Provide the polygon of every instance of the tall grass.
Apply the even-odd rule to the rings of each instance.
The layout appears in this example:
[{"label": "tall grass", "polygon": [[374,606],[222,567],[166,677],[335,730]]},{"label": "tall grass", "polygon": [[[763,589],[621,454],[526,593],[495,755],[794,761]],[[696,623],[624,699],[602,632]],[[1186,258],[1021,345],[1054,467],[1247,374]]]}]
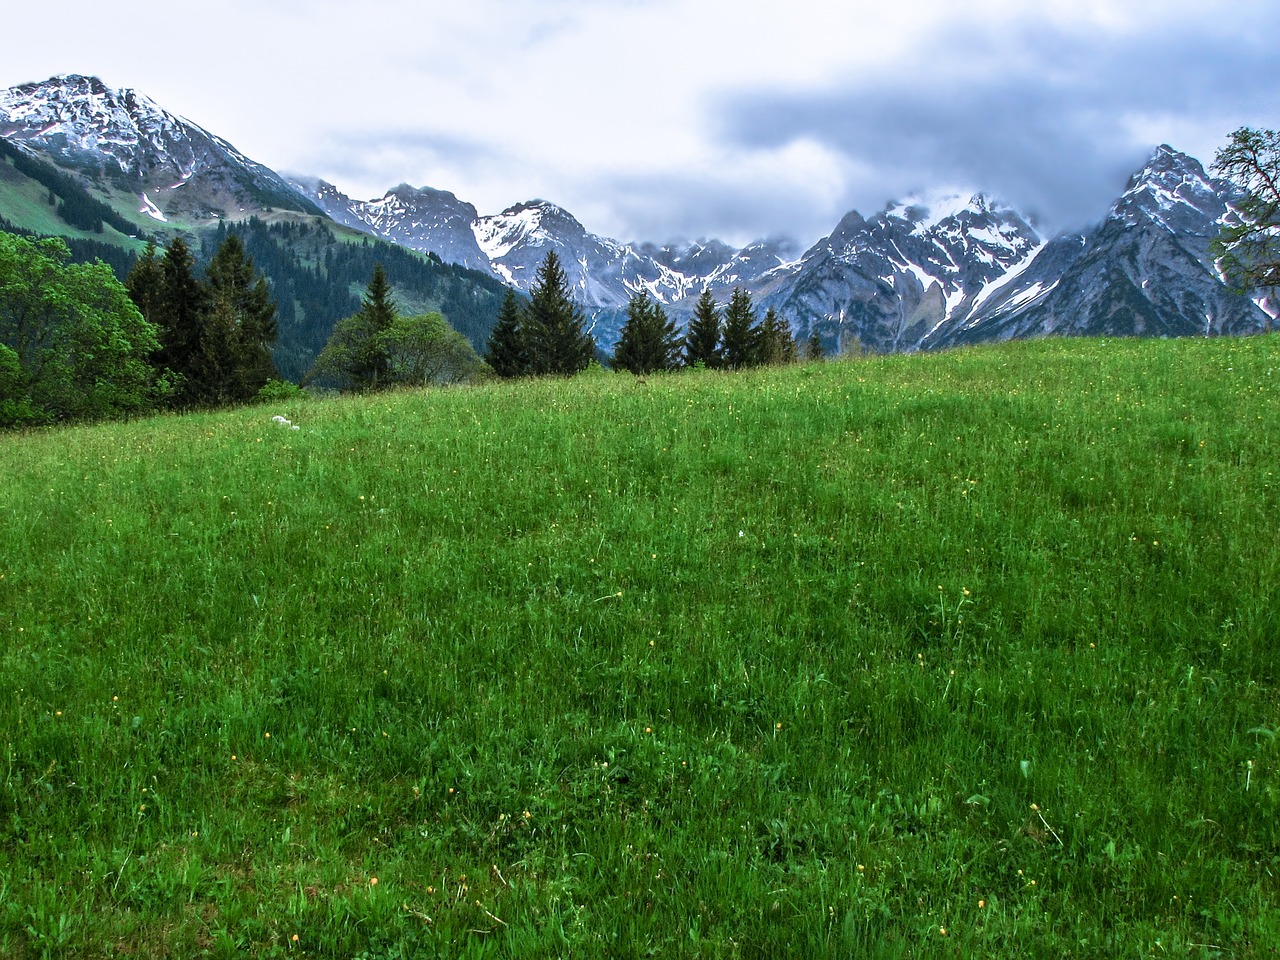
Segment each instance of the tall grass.
[{"label": "tall grass", "polygon": [[1280,940],[1280,700],[1277,696],[1280,339],[1202,341],[1057,341],[728,375],[610,376],[335,400],[0,438],[0,950],[5,956],[401,956],[1265,957]]}]

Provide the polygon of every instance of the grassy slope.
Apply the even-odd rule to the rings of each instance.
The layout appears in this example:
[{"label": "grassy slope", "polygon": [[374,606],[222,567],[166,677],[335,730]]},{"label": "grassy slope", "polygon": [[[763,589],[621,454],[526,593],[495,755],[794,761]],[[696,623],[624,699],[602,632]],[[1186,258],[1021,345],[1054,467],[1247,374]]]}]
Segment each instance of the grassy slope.
[{"label": "grassy slope", "polygon": [[[1190,342],[1057,341],[736,375],[616,376],[346,400],[0,438],[0,954],[73,955],[522,956],[1255,957],[1280,940],[1280,709],[1276,618],[1280,338]],[[297,432],[270,423],[276,411],[295,418]]]}]

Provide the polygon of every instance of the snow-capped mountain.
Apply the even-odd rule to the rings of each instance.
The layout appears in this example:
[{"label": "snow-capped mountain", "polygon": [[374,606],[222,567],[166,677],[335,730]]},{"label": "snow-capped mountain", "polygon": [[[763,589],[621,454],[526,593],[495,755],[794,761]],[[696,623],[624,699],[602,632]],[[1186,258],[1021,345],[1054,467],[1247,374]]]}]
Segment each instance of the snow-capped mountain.
[{"label": "snow-capped mountain", "polygon": [[855,210],[845,216],[830,236],[818,242],[795,263],[774,272],[760,292],[764,304],[773,307],[804,335],[816,331],[832,346],[856,339],[873,350],[915,350],[946,325],[964,318],[992,285],[1025,267],[1043,246],[1043,239],[1025,217],[1009,207],[980,194],[942,193],[892,203],[869,221]]},{"label": "snow-capped mountain", "polygon": [[770,238],[737,250],[717,240],[681,245],[630,244],[592,234],[568,211],[543,199],[519,203],[491,216],[477,216],[474,208],[439,190],[400,186],[380,200],[356,202],[322,181],[297,181],[298,186],[334,219],[417,250],[434,253],[444,261],[485,268],[518,289],[528,291],[548,250],[555,250],[580,301],[603,325],[601,332],[607,339],[618,315],[635,293],[646,292],[663,304],[677,304],[709,287],[717,291],[755,284],[764,274],[797,255],[796,244],[787,238]]},{"label": "snow-capped mountain", "polygon": [[137,194],[138,210],[160,221],[172,218],[205,220],[250,209],[275,208],[312,213],[319,212],[312,203],[274,172],[244,156],[228,142],[167,111],[135,90],[110,88],[96,78],[68,75],[0,91],[0,136],[48,155],[66,167],[92,170],[100,169],[109,179]]},{"label": "snow-capped mountain", "polygon": [[976,304],[967,319],[938,332],[929,347],[1052,334],[1081,335],[1178,336],[1252,333],[1267,327],[1268,317],[1253,300],[1224,286],[1209,250],[1238,193],[1228,181],[1210,178],[1198,160],[1162,145],[1130,180],[1126,189],[1100,224],[1083,234],[1056,238],[1021,273],[1007,278]]},{"label": "snow-capped mountain", "polygon": [[477,243],[472,227],[478,217],[476,207],[459,199],[452,193],[427,187],[417,188],[402,183],[377,200],[354,201],[326,181],[294,178],[294,183],[334,220],[343,224],[384,238],[407,248],[436,254],[442,261],[492,273],[489,260]]}]

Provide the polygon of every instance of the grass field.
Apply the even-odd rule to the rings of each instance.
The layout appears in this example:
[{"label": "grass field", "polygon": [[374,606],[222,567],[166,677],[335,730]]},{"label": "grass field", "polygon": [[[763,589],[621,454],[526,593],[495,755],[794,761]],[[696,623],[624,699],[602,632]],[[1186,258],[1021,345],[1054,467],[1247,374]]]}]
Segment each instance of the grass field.
[{"label": "grass field", "polygon": [[7,957],[813,957],[970,958],[1273,957],[1280,942],[1280,337],[1206,341],[1055,341],[733,374],[619,375],[325,401],[0,437],[0,955]]}]

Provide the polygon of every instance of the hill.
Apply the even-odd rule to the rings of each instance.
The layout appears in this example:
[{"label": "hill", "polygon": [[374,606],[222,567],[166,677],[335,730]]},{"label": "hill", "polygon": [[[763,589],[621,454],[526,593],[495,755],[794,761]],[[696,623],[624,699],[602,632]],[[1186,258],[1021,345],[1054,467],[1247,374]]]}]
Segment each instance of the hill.
[{"label": "hill", "polygon": [[1054,340],[734,374],[616,375],[321,401],[4,437],[0,471],[0,731],[1,952],[6,956],[503,956],[1264,957],[1280,935],[1274,876],[1280,851],[1280,708],[1276,613],[1280,339]]}]

